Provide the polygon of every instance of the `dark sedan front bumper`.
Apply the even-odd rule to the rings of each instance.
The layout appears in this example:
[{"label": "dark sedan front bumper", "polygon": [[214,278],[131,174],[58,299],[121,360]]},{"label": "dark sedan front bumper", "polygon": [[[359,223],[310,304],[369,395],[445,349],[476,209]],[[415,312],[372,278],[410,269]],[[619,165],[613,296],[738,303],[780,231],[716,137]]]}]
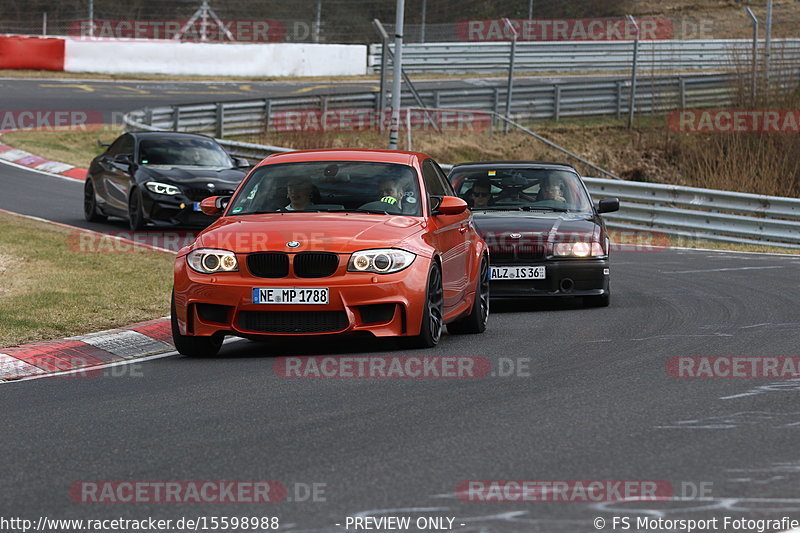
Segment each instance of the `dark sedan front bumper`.
[{"label": "dark sedan front bumper", "polygon": [[[525,262],[524,266],[545,266],[546,270],[545,279],[537,280],[491,280],[490,293],[492,297],[507,298],[533,297],[574,296],[601,296],[609,292],[609,281],[610,275],[608,259],[565,259],[540,262]],[[497,263],[492,265],[501,267],[523,266],[522,264]]]},{"label": "dark sedan front bumper", "polygon": [[172,197],[152,194],[143,188],[142,194],[143,200],[143,208],[146,216],[151,222],[179,225],[205,227],[212,223],[217,217],[210,216],[194,209],[195,203],[179,196]]}]

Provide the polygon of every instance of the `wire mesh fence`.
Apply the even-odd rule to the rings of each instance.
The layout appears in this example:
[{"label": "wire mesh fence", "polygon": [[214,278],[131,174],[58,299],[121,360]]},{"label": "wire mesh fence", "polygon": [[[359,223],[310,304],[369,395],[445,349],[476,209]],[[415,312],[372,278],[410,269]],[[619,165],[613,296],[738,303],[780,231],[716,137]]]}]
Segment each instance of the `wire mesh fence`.
[{"label": "wire mesh fence", "polygon": [[[180,38],[188,41],[373,43],[379,40],[370,22],[376,18],[390,24],[394,19],[395,2],[386,0],[208,0],[204,27],[203,0],[63,0],[57,3],[47,0],[5,0],[0,6],[0,33],[67,35],[79,37],[126,38]],[[760,20],[763,38],[767,1],[665,0],[565,0],[559,3],[534,0],[406,0],[404,36],[407,42],[501,41],[511,39],[502,19],[507,18],[519,29],[521,41],[627,39],[624,15],[631,14],[654,25],[654,39],[712,39],[747,38],[752,35],[752,25],[743,8],[749,6]],[[800,3],[795,0],[774,0],[772,33],[774,37],[795,37],[800,17]]]}]

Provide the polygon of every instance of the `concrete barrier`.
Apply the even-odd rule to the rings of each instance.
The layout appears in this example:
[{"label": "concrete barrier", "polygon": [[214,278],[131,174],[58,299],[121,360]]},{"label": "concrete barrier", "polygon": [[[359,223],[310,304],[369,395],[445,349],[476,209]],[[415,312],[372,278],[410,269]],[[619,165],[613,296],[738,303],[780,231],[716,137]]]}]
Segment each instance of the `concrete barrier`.
[{"label": "concrete barrier", "polygon": [[367,45],[280,43],[208,43],[144,40],[48,38],[9,35],[0,37],[0,68],[61,70],[71,72],[124,74],[204,75],[254,77],[363,75],[367,73]]}]

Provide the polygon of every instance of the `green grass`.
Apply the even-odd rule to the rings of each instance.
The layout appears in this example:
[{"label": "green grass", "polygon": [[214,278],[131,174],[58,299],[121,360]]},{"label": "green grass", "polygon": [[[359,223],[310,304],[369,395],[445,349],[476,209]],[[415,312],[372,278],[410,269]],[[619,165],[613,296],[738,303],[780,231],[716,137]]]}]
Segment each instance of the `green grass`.
[{"label": "green grass", "polygon": [[169,253],[149,251],[106,253],[110,246],[99,247],[99,251],[91,252],[92,246],[79,246],[78,234],[82,232],[0,212],[0,306],[0,348],[31,342],[81,334],[125,325],[168,315],[174,255]]},{"label": "green grass", "polygon": [[48,131],[20,131],[8,133],[0,136],[0,142],[50,160],[63,162],[86,169],[93,158],[103,152],[105,148],[98,146],[97,141],[111,142],[122,133],[122,129],[109,126],[104,126],[88,131],[68,131],[64,130]]}]

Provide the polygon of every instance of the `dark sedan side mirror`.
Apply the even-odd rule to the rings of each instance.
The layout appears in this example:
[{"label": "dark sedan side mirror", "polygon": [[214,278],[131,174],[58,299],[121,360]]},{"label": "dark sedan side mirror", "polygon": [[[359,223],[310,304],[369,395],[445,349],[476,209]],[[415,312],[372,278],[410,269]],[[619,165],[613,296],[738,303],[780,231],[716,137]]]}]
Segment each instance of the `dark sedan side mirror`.
[{"label": "dark sedan side mirror", "polygon": [[249,161],[247,159],[238,157],[232,157],[233,161],[237,169],[238,168],[249,168],[251,165]]},{"label": "dark sedan side mirror", "polygon": [[128,154],[116,154],[112,159],[114,163],[125,165],[129,165],[128,166],[132,164],[132,157]]},{"label": "dark sedan side mirror", "polygon": [[618,211],[620,207],[620,203],[618,198],[604,198],[599,201],[597,207],[597,211],[599,214]]},{"label": "dark sedan side mirror", "polygon": [[444,196],[439,203],[434,212],[434,214],[453,215],[461,214],[467,209],[468,205],[463,199],[452,196]]},{"label": "dark sedan side mirror", "polygon": [[203,199],[200,203],[200,210],[205,214],[211,216],[218,216],[222,214],[227,206],[231,197],[227,196],[214,196]]}]

